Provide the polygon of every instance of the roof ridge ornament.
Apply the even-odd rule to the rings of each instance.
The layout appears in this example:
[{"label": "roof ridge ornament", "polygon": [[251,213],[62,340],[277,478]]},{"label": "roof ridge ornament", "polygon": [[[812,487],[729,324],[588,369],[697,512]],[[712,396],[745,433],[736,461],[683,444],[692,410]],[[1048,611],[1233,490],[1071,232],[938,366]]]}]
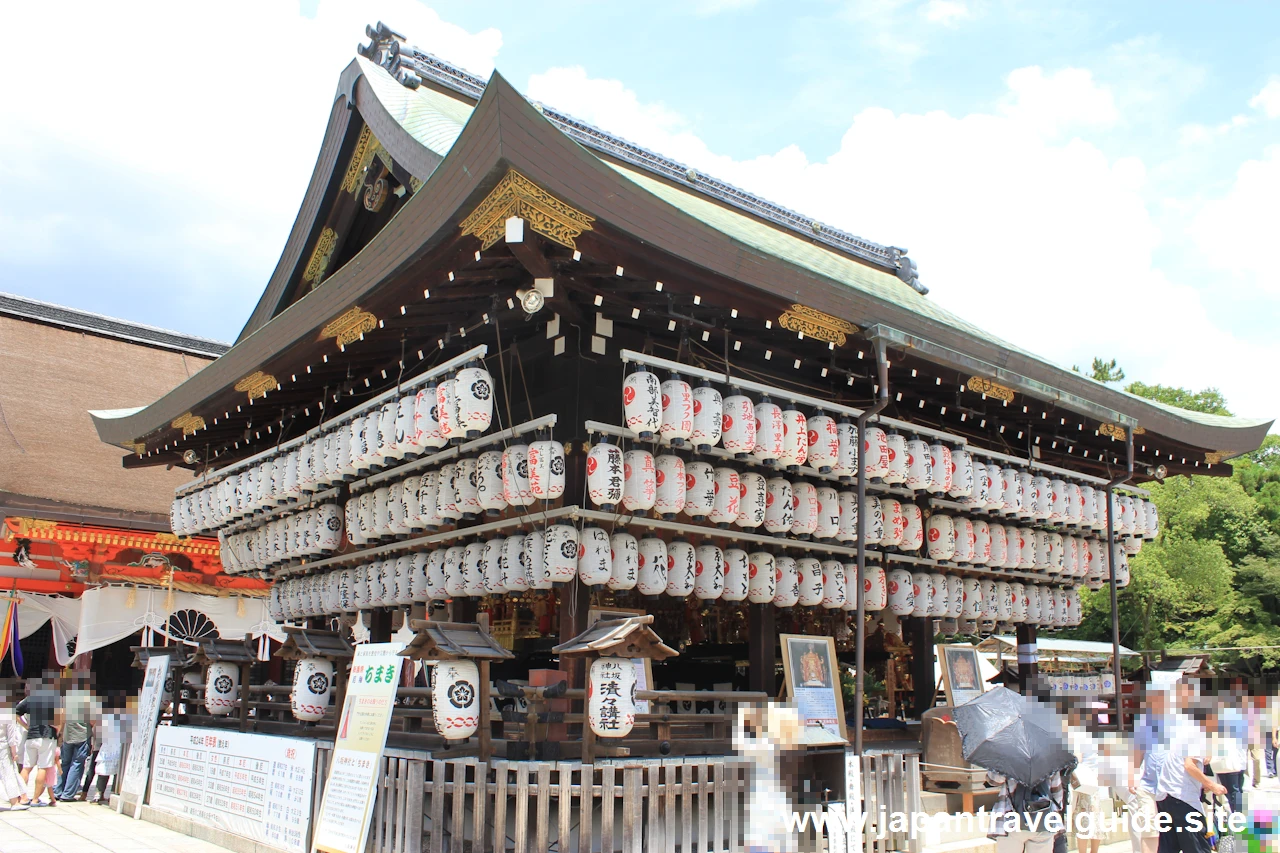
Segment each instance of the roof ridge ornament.
[{"label": "roof ridge ornament", "polygon": [[481,240],[483,251],[504,238],[506,219],[515,216],[524,219],[532,229],[553,242],[576,250],[575,239],[585,231],[592,230],[593,217],[582,212],[555,197],[512,168],[497,185],[461,223],[460,228],[463,235],[473,235]]}]

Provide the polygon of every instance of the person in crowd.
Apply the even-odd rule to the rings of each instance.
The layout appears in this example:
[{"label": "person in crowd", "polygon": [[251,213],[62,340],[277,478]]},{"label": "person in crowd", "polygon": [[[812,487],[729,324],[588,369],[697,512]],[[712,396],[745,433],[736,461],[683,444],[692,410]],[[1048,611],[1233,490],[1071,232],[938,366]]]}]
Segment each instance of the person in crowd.
[{"label": "person in crowd", "polygon": [[120,763],[127,734],[127,714],[125,709],[116,709],[103,713],[100,726],[95,729],[100,738],[100,745],[94,761],[95,780],[94,789],[89,801],[109,805],[109,799],[106,795],[106,790],[112,776],[120,773]]},{"label": "person in crowd", "polygon": [[1171,701],[1171,688],[1166,685],[1151,684],[1146,688],[1144,712],[1135,718],[1129,782],[1127,788],[1120,791],[1128,811],[1128,827],[1133,853],[1157,853],[1158,844],[1156,795],[1157,781],[1168,752],[1169,731],[1172,724]]},{"label": "person in crowd", "polygon": [[10,805],[10,810],[24,810],[30,807],[30,800],[18,768],[20,761],[25,732],[13,710],[17,692],[15,685],[8,683],[0,683],[0,795],[7,799]]},{"label": "person in crowd", "polygon": [[1246,699],[1244,706],[1244,715],[1248,725],[1247,766],[1251,783],[1255,788],[1261,786],[1263,777],[1263,760],[1266,702],[1265,693],[1260,690],[1254,690]]},{"label": "person in crowd", "polygon": [[1280,736],[1280,697],[1269,694],[1266,698],[1266,712],[1264,716],[1264,739],[1265,777],[1273,779],[1277,777],[1277,740]]},{"label": "person in crowd", "polygon": [[1244,773],[1247,759],[1248,725],[1245,715],[1238,707],[1244,697],[1233,689],[1224,701],[1210,706],[1211,744],[1211,768],[1216,779],[1225,787],[1228,804],[1233,813],[1243,813],[1243,799]]},{"label": "person in crowd", "polygon": [[[995,841],[996,853],[1054,853],[1057,837],[1065,837],[1065,833],[1056,833],[1048,827],[1057,821],[1046,822],[1050,813],[1054,813],[1065,823],[1066,805],[1062,774],[1056,771],[1040,785],[1030,788],[1010,778],[988,771],[986,780],[993,785],[1000,785],[991,813],[991,830],[987,835]],[[1018,830],[1009,832],[1007,815],[1012,812],[1021,813]],[[1030,823],[1025,816],[1029,811],[1039,819],[1035,830],[1030,829]]]},{"label": "person in crowd", "polygon": [[1163,823],[1157,853],[1211,853],[1201,805],[1202,790],[1217,796],[1225,795],[1226,789],[1222,784],[1206,775],[1205,766],[1210,762],[1210,749],[1205,730],[1211,714],[1207,708],[1197,705],[1177,712],[1170,734],[1168,752],[1159,773],[1156,788],[1156,803]]},{"label": "person in crowd", "polygon": [[63,701],[65,721],[62,731],[61,761],[62,774],[55,792],[56,799],[63,802],[70,801],[77,797],[84,777],[86,765],[90,762],[92,747],[92,724],[96,711],[88,679],[84,674],[77,673],[71,680]]},{"label": "person in crowd", "polygon": [[[25,717],[27,733],[23,748],[21,777],[25,786],[34,770],[34,806],[47,805],[40,800],[49,776],[56,778],[55,764],[57,751],[58,728],[62,725],[62,707],[56,673],[47,672],[31,686],[28,695],[15,705],[14,712],[19,717]],[[55,792],[50,788],[49,807],[57,804]]]},{"label": "person in crowd", "polygon": [[1069,749],[1075,756],[1078,762],[1070,777],[1071,809],[1070,825],[1075,834],[1077,853],[1097,853],[1105,835],[1103,823],[1103,790],[1100,786],[1099,773],[1101,759],[1097,742],[1088,729],[1089,710],[1076,706],[1069,711],[1067,736]]}]

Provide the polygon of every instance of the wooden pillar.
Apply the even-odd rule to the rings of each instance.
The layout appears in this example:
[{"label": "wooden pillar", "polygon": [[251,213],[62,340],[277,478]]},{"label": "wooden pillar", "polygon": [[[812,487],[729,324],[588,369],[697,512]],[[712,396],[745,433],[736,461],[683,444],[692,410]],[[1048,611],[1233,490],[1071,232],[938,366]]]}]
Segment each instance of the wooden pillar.
[{"label": "wooden pillar", "polygon": [[383,608],[371,610],[370,633],[370,643],[385,643],[390,642],[392,637],[391,620],[392,615],[390,610]]},{"label": "wooden pillar", "polygon": [[917,719],[927,710],[934,707],[936,694],[934,632],[934,619],[927,617],[913,617],[911,621],[913,630],[911,644],[912,650],[913,702],[913,713]]},{"label": "wooden pillar", "polygon": [[[587,629],[587,613],[590,603],[590,588],[584,584],[576,576],[560,590],[559,603],[559,643],[567,643]],[[558,669],[566,674],[571,689],[580,689],[585,686],[585,662],[581,656],[560,657]]]},{"label": "wooden pillar", "polygon": [[240,730],[247,733],[250,729],[249,711],[251,695],[249,691],[250,681],[251,663],[241,663],[240,670],[240,683],[239,692],[240,706],[239,710],[240,724]]},{"label": "wooden pillar", "polygon": [[1018,624],[1016,637],[1019,690],[1025,695],[1029,694],[1038,673],[1037,626],[1025,624]]},{"label": "wooden pillar", "polygon": [[479,709],[480,721],[478,734],[479,738],[479,757],[481,761],[488,761],[492,755],[492,740],[490,698],[490,660],[481,660],[478,665],[479,675]]},{"label": "wooden pillar", "polygon": [[772,603],[748,605],[749,625],[749,653],[748,690],[764,692],[773,697],[777,694],[776,676],[777,654],[776,609]]}]

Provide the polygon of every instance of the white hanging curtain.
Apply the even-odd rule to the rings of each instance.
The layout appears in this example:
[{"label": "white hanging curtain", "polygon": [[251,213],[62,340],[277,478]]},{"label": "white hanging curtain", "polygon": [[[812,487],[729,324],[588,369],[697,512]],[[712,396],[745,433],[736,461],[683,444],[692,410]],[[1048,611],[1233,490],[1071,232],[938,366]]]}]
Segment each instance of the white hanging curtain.
[{"label": "white hanging curtain", "polygon": [[220,638],[234,640],[267,636],[280,642],[286,639],[282,629],[269,617],[265,598],[203,596],[185,592],[174,592],[172,608],[164,606],[169,593],[166,589],[142,587],[136,589],[108,587],[86,591],[81,600],[82,606],[78,630],[77,653],[83,653],[109,645],[140,631],[156,633],[177,641],[196,640],[215,631]]},{"label": "white hanging curtain", "polygon": [[82,605],[79,599],[28,593],[22,593],[18,609],[19,638],[25,639],[52,620],[55,652],[59,665],[68,666],[76,654],[76,640]]}]

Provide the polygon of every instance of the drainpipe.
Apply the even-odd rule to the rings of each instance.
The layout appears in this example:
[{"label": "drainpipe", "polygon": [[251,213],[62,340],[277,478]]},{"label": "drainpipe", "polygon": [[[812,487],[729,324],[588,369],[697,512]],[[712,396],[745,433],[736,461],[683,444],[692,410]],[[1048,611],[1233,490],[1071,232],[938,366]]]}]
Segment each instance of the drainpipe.
[{"label": "drainpipe", "polygon": [[856,547],[856,581],[854,588],[856,595],[855,657],[854,750],[857,756],[863,755],[863,728],[865,668],[865,603],[863,594],[865,573],[865,552],[867,516],[864,511],[866,496],[865,442],[864,433],[867,421],[888,405],[888,366],[885,341],[879,338],[875,343],[879,388],[878,397],[874,404],[860,415],[856,421],[859,450],[856,474],[856,504],[858,508],[858,535]]},{"label": "drainpipe", "polygon": [[1118,595],[1115,568],[1115,550],[1116,546],[1114,524],[1111,516],[1114,508],[1113,488],[1128,482],[1133,477],[1134,467],[1133,428],[1129,427],[1126,432],[1127,469],[1125,474],[1112,480],[1104,487],[1108,512],[1106,528],[1107,532],[1107,554],[1109,582],[1114,673],[1114,685],[1117,716],[1117,732],[1123,732],[1122,691],[1122,669],[1120,655],[1120,632],[1118,614]]}]

